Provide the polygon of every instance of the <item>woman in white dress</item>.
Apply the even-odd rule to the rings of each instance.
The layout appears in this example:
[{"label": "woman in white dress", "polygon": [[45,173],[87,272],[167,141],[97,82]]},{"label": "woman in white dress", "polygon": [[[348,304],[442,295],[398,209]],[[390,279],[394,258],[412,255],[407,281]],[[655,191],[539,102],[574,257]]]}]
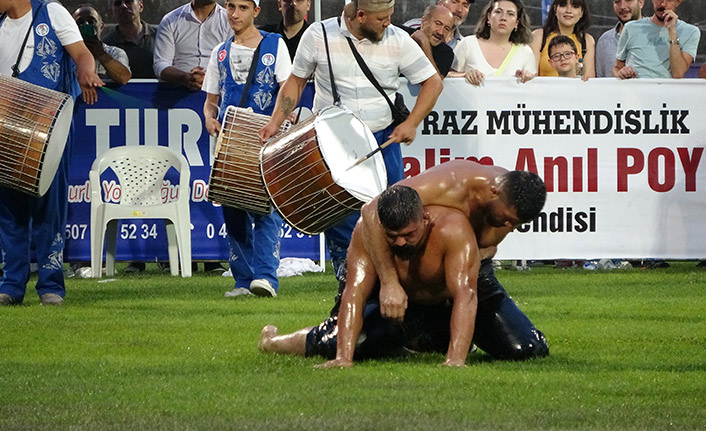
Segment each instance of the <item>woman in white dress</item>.
[{"label": "woman in white dress", "polygon": [[515,76],[524,83],[536,76],[537,70],[536,59],[529,45],[532,39],[529,19],[521,0],[491,0],[481,13],[481,17],[477,23],[475,35],[465,37],[454,49],[455,58],[450,76],[464,76],[472,85],[480,85],[486,77],[507,76]]}]

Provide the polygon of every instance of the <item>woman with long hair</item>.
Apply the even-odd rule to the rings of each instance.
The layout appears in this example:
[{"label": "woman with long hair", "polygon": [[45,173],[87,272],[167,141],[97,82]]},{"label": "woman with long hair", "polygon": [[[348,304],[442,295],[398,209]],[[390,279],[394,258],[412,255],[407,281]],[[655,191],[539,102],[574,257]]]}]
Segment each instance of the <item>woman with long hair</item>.
[{"label": "woman with long hair", "polygon": [[577,44],[579,60],[582,65],[580,73],[584,79],[595,77],[595,40],[587,31],[590,25],[590,16],[586,0],[553,0],[543,28],[532,31],[533,39],[531,45],[538,63],[539,76],[557,76],[556,70],[549,64],[548,45],[552,38],[558,35],[563,35],[572,39]]},{"label": "woman with long hair", "polygon": [[521,0],[491,0],[481,12],[481,16],[476,26],[475,35],[465,37],[454,49],[455,59],[452,67],[453,71],[449,76],[464,76],[472,85],[480,85],[487,76],[517,76],[523,83],[533,78],[537,72],[536,60],[529,44],[532,39],[528,16]]}]

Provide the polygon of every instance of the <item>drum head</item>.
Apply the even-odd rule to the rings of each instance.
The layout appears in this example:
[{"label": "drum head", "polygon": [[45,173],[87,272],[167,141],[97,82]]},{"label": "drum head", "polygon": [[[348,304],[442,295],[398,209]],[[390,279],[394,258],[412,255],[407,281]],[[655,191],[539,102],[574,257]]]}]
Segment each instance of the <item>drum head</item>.
[{"label": "drum head", "polygon": [[66,95],[63,105],[59,108],[58,113],[55,117],[50,136],[45,149],[45,153],[39,178],[38,191],[40,196],[44,195],[52,183],[63,154],[71,124],[73,113],[74,101],[70,96]]},{"label": "drum head", "polygon": [[383,158],[380,152],[359,165],[351,168],[357,161],[378,147],[377,141],[368,127],[347,109],[335,106],[331,106],[321,111],[315,121],[315,128],[320,149],[323,156],[330,170],[334,181],[356,198],[367,203],[384,190],[387,185],[387,176]]}]

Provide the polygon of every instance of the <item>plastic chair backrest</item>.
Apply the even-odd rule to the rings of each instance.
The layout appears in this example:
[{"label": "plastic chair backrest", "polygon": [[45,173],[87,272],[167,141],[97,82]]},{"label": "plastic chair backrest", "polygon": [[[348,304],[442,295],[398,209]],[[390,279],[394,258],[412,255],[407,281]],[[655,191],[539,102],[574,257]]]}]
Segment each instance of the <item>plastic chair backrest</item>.
[{"label": "plastic chair backrest", "polygon": [[188,192],[190,173],[188,164],[182,155],[177,155],[167,147],[159,146],[125,146],[111,148],[100,155],[95,161],[92,169],[100,176],[109,167],[116,175],[121,188],[120,205],[159,205],[167,202],[162,190],[164,177],[172,166],[179,172],[179,198],[183,190]]}]

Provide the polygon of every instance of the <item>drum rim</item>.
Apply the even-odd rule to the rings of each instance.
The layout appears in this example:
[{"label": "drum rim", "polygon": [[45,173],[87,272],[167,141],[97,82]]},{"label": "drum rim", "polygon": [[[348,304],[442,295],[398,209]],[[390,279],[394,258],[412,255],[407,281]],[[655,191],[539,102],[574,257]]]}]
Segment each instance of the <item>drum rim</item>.
[{"label": "drum rim", "polygon": [[47,141],[40,157],[39,166],[39,176],[37,180],[37,187],[39,195],[43,196],[52,184],[58,168],[64,153],[73,118],[74,99],[67,94],[58,92],[64,96],[64,97],[58,108],[49,128]]}]

